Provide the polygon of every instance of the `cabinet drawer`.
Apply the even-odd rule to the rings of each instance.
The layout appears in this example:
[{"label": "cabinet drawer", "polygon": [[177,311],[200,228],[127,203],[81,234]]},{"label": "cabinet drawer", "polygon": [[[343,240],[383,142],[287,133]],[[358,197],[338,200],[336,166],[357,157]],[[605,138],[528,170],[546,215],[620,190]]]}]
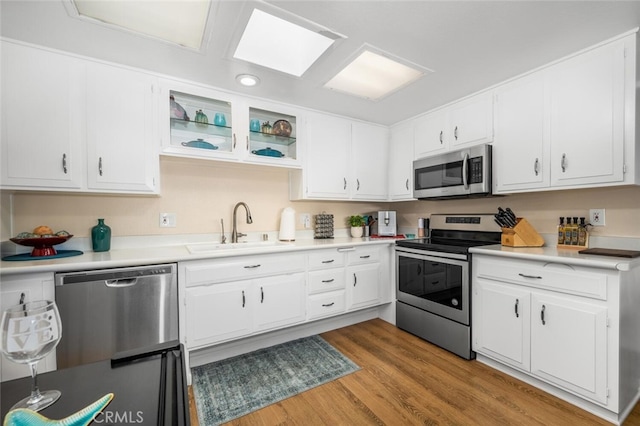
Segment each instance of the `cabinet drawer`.
[{"label": "cabinet drawer", "polygon": [[186,287],[207,284],[254,278],[255,277],[304,271],[305,265],[304,254],[290,254],[286,256],[279,255],[251,256],[244,256],[229,258],[208,260],[189,262],[185,267],[185,279]]},{"label": "cabinet drawer", "polygon": [[345,290],[334,291],[334,292],[318,294],[318,295],[309,296],[308,301],[308,319],[313,319],[338,314],[344,312],[346,304],[345,299]]},{"label": "cabinet drawer", "polygon": [[358,248],[354,251],[348,252],[348,263],[351,265],[366,263],[379,262],[380,260],[380,247],[373,247],[371,248]]},{"label": "cabinet drawer", "polygon": [[493,280],[543,289],[603,300],[607,300],[607,290],[608,274],[600,270],[559,263],[547,263],[523,260],[502,259],[480,256],[474,261],[475,276],[481,277]]},{"label": "cabinet drawer", "polygon": [[345,285],[344,274],[344,269],[339,268],[309,272],[309,294],[321,293],[340,289],[344,289]]},{"label": "cabinet drawer", "polygon": [[344,254],[334,249],[331,250],[322,250],[313,252],[308,255],[309,265],[309,270],[314,270],[330,268],[335,268],[344,266],[345,262],[345,258]]}]

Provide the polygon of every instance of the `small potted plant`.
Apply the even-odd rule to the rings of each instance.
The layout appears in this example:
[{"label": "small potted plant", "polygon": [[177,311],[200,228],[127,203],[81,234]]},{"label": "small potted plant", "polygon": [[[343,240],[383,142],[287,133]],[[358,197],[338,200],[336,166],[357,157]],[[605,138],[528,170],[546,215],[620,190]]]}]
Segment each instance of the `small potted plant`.
[{"label": "small potted plant", "polygon": [[352,238],[359,238],[363,236],[364,217],[358,215],[353,215],[348,218],[348,221],[351,227],[350,230]]}]

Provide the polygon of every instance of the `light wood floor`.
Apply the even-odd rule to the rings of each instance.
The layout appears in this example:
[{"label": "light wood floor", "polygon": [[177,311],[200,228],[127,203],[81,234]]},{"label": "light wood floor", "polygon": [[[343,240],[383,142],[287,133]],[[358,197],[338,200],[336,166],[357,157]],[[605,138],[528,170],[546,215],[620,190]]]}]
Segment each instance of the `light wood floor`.
[{"label": "light wood floor", "polygon": [[[323,338],[360,366],[361,370],[334,381],[310,390],[232,421],[227,425],[416,425],[420,424],[473,425],[611,425],[601,419],[559,399],[476,361],[466,361],[403,331],[384,321],[377,319],[321,334]],[[640,425],[640,403],[623,425]],[[194,426],[199,425],[190,388],[189,390],[191,419]]]}]

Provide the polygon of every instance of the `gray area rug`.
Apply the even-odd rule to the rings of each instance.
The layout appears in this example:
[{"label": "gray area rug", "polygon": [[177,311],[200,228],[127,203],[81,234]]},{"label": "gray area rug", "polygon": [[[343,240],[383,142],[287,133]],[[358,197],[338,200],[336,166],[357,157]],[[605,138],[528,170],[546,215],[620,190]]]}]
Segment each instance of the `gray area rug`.
[{"label": "gray area rug", "polygon": [[218,425],[266,406],[361,369],[318,335],[304,338],[201,366],[192,368],[192,383],[198,417],[201,426]]}]

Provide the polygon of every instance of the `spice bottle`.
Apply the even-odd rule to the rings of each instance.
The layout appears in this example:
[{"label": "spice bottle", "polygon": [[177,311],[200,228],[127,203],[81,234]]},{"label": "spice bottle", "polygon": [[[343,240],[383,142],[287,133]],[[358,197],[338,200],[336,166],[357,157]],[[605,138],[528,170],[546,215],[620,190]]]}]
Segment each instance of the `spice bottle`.
[{"label": "spice bottle", "polygon": [[565,238],[565,233],[564,226],[565,228],[564,221],[564,217],[559,217],[558,234],[558,239],[557,244],[561,245],[564,244]]}]

